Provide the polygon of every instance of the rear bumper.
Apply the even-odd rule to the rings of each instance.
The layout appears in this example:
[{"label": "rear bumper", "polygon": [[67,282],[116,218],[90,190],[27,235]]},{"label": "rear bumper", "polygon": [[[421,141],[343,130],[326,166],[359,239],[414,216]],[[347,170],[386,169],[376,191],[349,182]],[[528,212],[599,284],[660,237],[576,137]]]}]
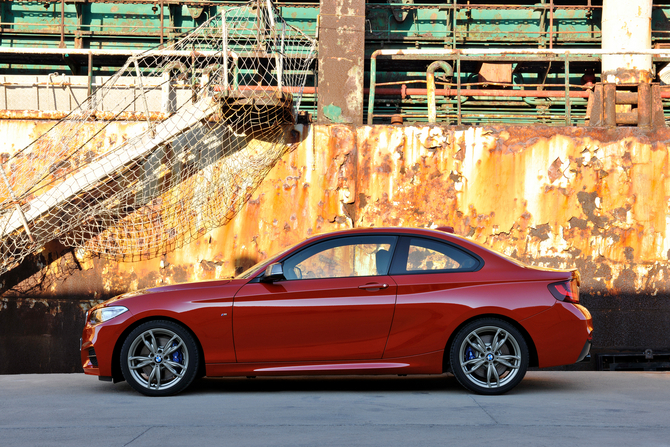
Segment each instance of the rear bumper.
[{"label": "rear bumper", "polygon": [[591,340],[590,339],[585,342],[585,343],[583,348],[577,361],[577,363],[582,361],[589,355],[592,344]]},{"label": "rear bumper", "polygon": [[591,315],[583,306],[557,301],[551,309],[536,315],[522,322],[534,342],[538,358],[538,366],[542,368],[573,364],[585,358],[590,350],[592,339],[593,327]]}]

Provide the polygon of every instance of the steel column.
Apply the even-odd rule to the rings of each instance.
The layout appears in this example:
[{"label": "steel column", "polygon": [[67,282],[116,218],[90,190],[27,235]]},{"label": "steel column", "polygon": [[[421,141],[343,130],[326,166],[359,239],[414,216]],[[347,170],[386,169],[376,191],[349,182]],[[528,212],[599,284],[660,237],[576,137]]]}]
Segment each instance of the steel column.
[{"label": "steel column", "polygon": [[346,0],[330,1],[322,0],[320,5],[318,73],[318,122],[323,123],[338,123],[363,124],[363,102],[365,47],[365,0]]}]

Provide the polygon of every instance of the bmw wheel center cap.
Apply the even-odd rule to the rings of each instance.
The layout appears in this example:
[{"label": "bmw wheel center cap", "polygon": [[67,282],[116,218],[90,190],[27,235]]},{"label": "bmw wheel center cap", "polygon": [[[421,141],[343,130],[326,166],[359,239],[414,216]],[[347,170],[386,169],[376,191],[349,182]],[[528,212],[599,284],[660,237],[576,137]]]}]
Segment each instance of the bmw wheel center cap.
[{"label": "bmw wheel center cap", "polygon": [[488,353],[487,355],[487,359],[488,361],[492,361],[494,359],[494,355],[492,353]]}]

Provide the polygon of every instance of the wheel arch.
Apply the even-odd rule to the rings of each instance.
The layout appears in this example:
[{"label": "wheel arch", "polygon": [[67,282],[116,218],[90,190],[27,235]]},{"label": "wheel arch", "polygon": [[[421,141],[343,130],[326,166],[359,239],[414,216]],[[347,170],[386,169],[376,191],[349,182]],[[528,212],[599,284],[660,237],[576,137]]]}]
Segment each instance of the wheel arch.
[{"label": "wheel arch", "polygon": [[156,315],[140,319],[134,322],[125,329],[116,341],[112,355],[112,376],[114,384],[125,380],[121,371],[120,358],[121,350],[124,342],[131,332],[140,325],[150,321],[156,321],[160,320],[167,321],[177,324],[189,332],[195,341],[198,350],[199,358],[203,360],[198,364],[198,372],[196,378],[201,377],[205,375],[205,361],[204,352],[200,341],[195,333],[190,327],[179,320],[172,317]]},{"label": "wheel arch", "polygon": [[537,351],[534,341],[526,329],[517,321],[509,317],[503,315],[492,313],[487,313],[474,316],[461,322],[461,324],[452,331],[446,344],[443,355],[443,364],[442,368],[443,372],[449,371],[450,364],[449,360],[451,347],[456,336],[464,326],[478,319],[491,318],[496,318],[507,322],[511,324],[520,331],[528,347],[529,355],[529,367],[537,367],[539,363]]}]

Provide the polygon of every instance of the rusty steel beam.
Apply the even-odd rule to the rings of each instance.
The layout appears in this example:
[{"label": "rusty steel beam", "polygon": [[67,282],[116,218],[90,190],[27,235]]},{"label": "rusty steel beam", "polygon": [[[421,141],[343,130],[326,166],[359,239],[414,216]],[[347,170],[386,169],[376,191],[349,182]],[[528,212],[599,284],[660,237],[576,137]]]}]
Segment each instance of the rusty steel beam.
[{"label": "rusty steel beam", "polygon": [[610,83],[605,83],[603,87],[603,113],[604,123],[606,127],[616,127],[616,84]]},{"label": "rusty steel beam", "polygon": [[637,123],[639,127],[647,128],[652,126],[652,106],[651,85],[648,83],[641,83],[638,87],[637,116]]}]

